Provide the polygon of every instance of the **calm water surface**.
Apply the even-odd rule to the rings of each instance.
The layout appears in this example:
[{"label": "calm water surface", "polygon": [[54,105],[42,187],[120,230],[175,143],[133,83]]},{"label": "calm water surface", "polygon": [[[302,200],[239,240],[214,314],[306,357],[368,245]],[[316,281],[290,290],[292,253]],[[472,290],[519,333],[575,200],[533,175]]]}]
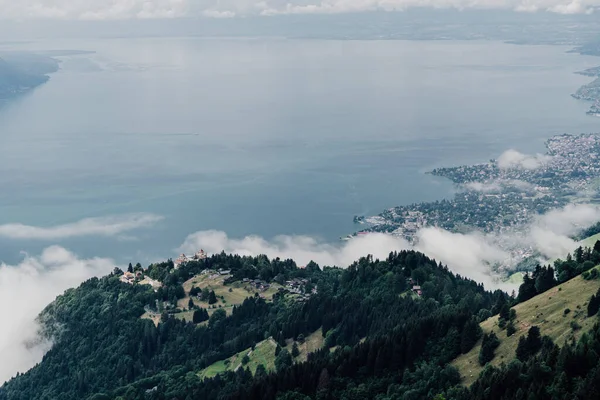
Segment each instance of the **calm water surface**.
[{"label": "calm water surface", "polygon": [[122,262],[131,258],[142,261],[170,257],[188,234],[199,230],[218,229],[234,237],[255,234],[270,238],[279,234],[310,234],[331,241],[356,229],[351,220],[354,214],[374,214],[394,205],[439,199],[452,195],[450,183],[422,174],[433,167],[486,161],[511,147],[527,152],[543,152],[543,140],[555,134],[599,131],[600,120],[584,115],[589,106],[568,96],[589,79],[572,72],[600,64],[600,59],[564,53],[568,48],[545,46],[518,46],[488,42],[334,41],[267,39],[178,39],[106,39],[95,41],[36,42],[13,47],[25,50],[69,49],[94,50],[96,54],[64,58],[61,70],[45,85],[0,110],[0,224],[15,222],[39,226],[71,223],[83,218],[138,212],[156,213],[165,217],[155,228],[134,233],[138,240],[86,238],[57,241],[31,241],[0,239],[0,259],[13,262],[22,249],[33,253],[50,244],[62,244],[84,256],[110,256]]}]

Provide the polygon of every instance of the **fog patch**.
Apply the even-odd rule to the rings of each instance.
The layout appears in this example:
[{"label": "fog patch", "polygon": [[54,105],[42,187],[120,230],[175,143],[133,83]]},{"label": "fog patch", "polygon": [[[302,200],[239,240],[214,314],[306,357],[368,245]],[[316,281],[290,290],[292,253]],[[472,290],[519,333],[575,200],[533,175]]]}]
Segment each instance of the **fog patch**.
[{"label": "fog patch", "polygon": [[0,264],[0,319],[2,323],[0,334],[0,384],[11,378],[18,372],[25,372],[41,361],[43,356],[51,347],[51,343],[39,335],[40,327],[37,318],[40,312],[59,295],[67,289],[78,285],[89,278],[110,273],[114,268],[114,264],[111,260],[98,258],[92,259],[79,259],[76,255],[61,247],[53,246],[46,249],[38,256],[25,255],[23,261],[17,265]]},{"label": "fog patch", "polygon": [[[83,219],[79,221],[72,223],[47,227],[41,227],[15,223],[0,225],[0,237],[23,240],[55,240],[86,236],[116,236],[122,233],[127,232],[141,228],[147,228],[152,226],[164,218],[155,214],[145,213],[138,214],[131,214]],[[131,236],[125,236],[126,238],[131,239]]]},{"label": "fog patch", "polygon": [[531,184],[525,181],[513,179],[501,179],[497,180],[482,182],[475,181],[464,184],[465,189],[478,192],[491,194],[492,193],[497,194],[501,193],[505,190],[511,190],[511,189],[523,192],[528,192],[534,190],[534,186]]},{"label": "fog patch", "polygon": [[338,245],[322,242],[313,237],[305,236],[292,236],[280,235],[270,241],[258,236],[248,236],[241,239],[229,238],[225,232],[217,231],[201,231],[188,236],[183,244],[177,251],[192,253],[202,249],[210,253],[218,253],[222,251],[229,253],[251,256],[265,254],[271,258],[292,259],[299,265],[305,265],[312,260],[322,266],[333,266],[346,267],[361,257],[371,254],[376,258],[386,259],[391,251],[398,251],[410,248],[409,243],[404,239],[381,233],[375,233],[364,235]]},{"label": "fog patch", "polygon": [[502,169],[512,169],[517,168],[531,170],[539,168],[546,164],[551,160],[551,156],[540,154],[530,155],[522,153],[513,149],[505,151],[498,159],[497,162],[498,167]]}]

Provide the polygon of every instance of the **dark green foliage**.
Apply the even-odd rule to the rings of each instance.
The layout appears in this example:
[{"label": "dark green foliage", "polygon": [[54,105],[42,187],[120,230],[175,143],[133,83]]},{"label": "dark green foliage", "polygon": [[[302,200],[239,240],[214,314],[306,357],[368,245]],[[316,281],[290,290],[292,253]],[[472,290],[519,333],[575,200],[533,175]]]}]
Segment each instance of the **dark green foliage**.
[{"label": "dark green foliage", "polygon": [[288,349],[282,349],[282,350],[277,356],[275,360],[275,365],[277,370],[279,371],[287,367],[289,367],[293,364],[292,355],[286,350]]},{"label": "dark green foliage", "polygon": [[481,336],[481,329],[476,319],[474,318],[470,318],[465,325],[461,336],[460,349],[463,354],[468,353],[474,346],[477,342]]},{"label": "dark green foliage", "polygon": [[595,280],[599,278],[600,277],[600,273],[598,269],[594,268],[595,269],[592,269],[594,265],[592,265],[588,267],[589,271],[584,272],[582,275],[582,277],[586,280]]},{"label": "dark green foliage", "polygon": [[496,348],[501,344],[498,338],[492,331],[490,334],[484,334],[483,336],[481,348],[479,355],[479,362],[482,366],[486,364],[494,358]]},{"label": "dark green foliage", "polygon": [[479,322],[482,322],[486,320],[492,316],[492,312],[486,309],[482,309],[478,314],[478,318]]},{"label": "dark green foliage", "polygon": [[210,291],[208,298],[208,304],[212,305],[213,304],[217,303],[218,300],[217,299],[214,291]]},{"label": "dark green foliage", "polygon": [[241,361],[244,366],[248,364],[250,362],[250,358],[249,358],[248,354],[245,354],[242,359]]},{"label": "dark green foliage", "polygon": [[537,293],[535,286],[535,281],[528,275],[530,274],[525,274],[523,278],[523,283],[520,285],[517,299],[520,302],[524,302],[534,297]]},{"label": "dark green foliage", "polygon": [[519,292],[517,298],[519,302],[524,302],[539,294],[544,292],[557,285],[557,281],[555,278],[555,270],[550,266],[543,267],[538,264],[531,275],[525,274],[523,282],[519,288]]},{"label": "dark green foliage", "polygon": [[188,307],[190,310],[194,308],[195,306],[193,301],[191,297],[188,302]]},{"label": "dark green foliage", "polygon": [[193,286],[190,290],[189,294],[191,298],[192,297],[196,297],[203,292],[202,291],[200,288]]},{"label": "dark green foliage", "polygon": [[299,356],[300,353],[299,350],[298,346],[296,342],[294,342],[292,349],[291,355],[295,358]]},{"label": "dark green foliage", "polygon": [[542,341],[540,331],[537,326],[532,326],[529,330],[526,339],[523,335],[520,339],[516,352],[517,359],[521,361],[525,361],[537,353],[540,349],[542,345]]},{"label": "dark green foliage", "polygon": [[516,333],[516,328],[513,321],[512,320],[507,324],[506,329],[506,333],[507,337],[509,337]]},{"label": "dark green foliage", "polygon": [[[175,270],[171,261],[150,266],[145,275],[161,280],[163,287],[155,294],[146,286],[121,285],[117,277],[109,277],[87,283],[59,298],[47,312],[61,327],[61,335],[42,363],[0,387],[0,400],[85,400],[95,394],[128,400],[163,399],[235,399],[243,393],[246,399],[272,400],[290,391],[317,398],[372,398],[409,392],[413,398],[430,398],[458,384],[460,380],[457,371],[445,365],[461,352],[461,344],[472,346],[481,333],[475,316],[483,309],[490,310],[501,292],[489,293],[479,284],[452,274],[443,266],[417,252],[391,253],[386,260],[363,258],[346,269],[316,268],[297,269],[292,261],[221,255],[198,262],[190,262]],[[165,309],[158,327],[140,317],[145,307],[156,308],[156,300],[176,301],[184,296],[182,283],[207,268],[231,268],[234,277],[248,273],[283,281],[295,277],[308,279],[319,291],[305,303],[293,302],[289,296],[277,294],[270,304],[259,298],[246,299],[228,318],[223,308],[214,309],[207,326],[200,326],[171,317],[172,309]],[[338,347],[335,352],[324,350],[311,354],[306,362],[292,365],[291,356],[285,349],[277,355],[279,372],[253,379],[245,368],[200,382],[195,373],[217,361],[226,359],[269,337],[280,343],[312,333],[323,328],[327,342]],[[415,269],[414,275],[423,280],[423,296],[417,299],[402,296]],[[197,310],[196,321],[206,318],[206,310]]]},{"label": "dark green foliage", "polygon": [[509,320],[510,316],[510,308],[509,308],[508,304],[505,303],[500,310],[499,315],[499,317],[500,319]]},{"label": "dark green foliage", "polygon": [[267,374],[267,372],[265,367],[263,364],[259,364],[256,369],[255,374],[255,379],[259,380],[264,378]]},{"label": "dark green foliage", "polygon": [[201,308],[196,310],[195,310],[193,314],[193,323],[196,324],[209,320],[209,315],[206,309]]},{"label": "dark green foliage", "polygon": [[587,312],[588,317],[591,317],[597,315],[599,310],[600,310],[600,289],[596,294],[591,297],[588,303]]}]

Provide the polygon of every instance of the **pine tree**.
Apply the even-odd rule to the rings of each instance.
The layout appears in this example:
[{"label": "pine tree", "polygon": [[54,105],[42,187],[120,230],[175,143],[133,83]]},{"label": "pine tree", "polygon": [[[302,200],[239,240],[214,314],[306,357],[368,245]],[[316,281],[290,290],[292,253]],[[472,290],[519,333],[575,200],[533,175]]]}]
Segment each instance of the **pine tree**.
[{"label": "pine tree", "polygon": [[587,311],[588,317],[591,317],[596,315],[600,309],[600,289],[596,295],[592,295],[588,304]]},{"label": "pine tree", "polygon": [[217,300],[216,295],[214,291],[210,291],[208,298],[208,303],[212,305],[213,304],[217,303]]},{"label": "pine tree", "polygon": [[500,342],[497,336],[492,332],[489,334],[484,334],[481,349],[479,355],[479,363],[483,366],[493,359],[495,355],[495,349],[499,346]]},{"label": "pine tree", "polygon": [[260,379],[266,376],[267,374],[266,368],[265,368],[263,364],[259,364],[257,367],[254,375],[256,379]]},{"label": "pine tree", "polygon": [[523,278],[523,282],[519,288],[518,298],[517,296],[519,302],[523,302],[528,300],[535,296],[537,293],[535,286],[535,280],[530,277],[529,274],[525,274]]},{"label": "pine tree", "polygon": [[291,356],[295,358],[299,356],[300,352],[298,346],[296,342],[294,342],[292,349],[292,351]]},{"label": "pine tree", "polygon": [[509,337],[516,333],[516,326],[515,328],[514,323],[511,319],[507,325],[506,330],[507,337]]},{"label": "pine tree", "polygon": [[516,351],[516,355],[517,359],[523,362],[527,360],[529,357],[529,351],[526,338],[522,335],[519,340],[518,345]]},{"label": "pine tree", "polygon": [[194,306],[195,306],[193,301],[191,297],[188,302],[188,307],[190,310],[194,308]]},{"label": "pine tree", "polygon": [[468,353],[474,346],[478,340],[481,335],[481,329],[478,324],[475,318],[471,318],[470,320],[466,322],[461,335],[461,352],[464,354]]},{"label": "pine tree", "polygon": [[126,270],[130,273],[133,273],[133,268],[132,263],[129,263],[128,268],[128,270]]}]

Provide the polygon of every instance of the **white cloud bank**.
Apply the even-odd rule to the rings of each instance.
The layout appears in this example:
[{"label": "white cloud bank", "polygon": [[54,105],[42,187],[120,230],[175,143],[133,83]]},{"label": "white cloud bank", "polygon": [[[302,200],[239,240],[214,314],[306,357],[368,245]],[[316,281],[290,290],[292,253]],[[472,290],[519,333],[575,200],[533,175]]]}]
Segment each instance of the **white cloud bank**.
[{"label": "white cloud bank", "polygon": [[[509,292],[517,286],[502,283],[499,275],[494,272],[493,266],[502,265],[513,265],[521,259],[512,250],[527,247],[537,250],[545,261],[565,256],[579,245],[568,236],[600,219],[600,207],[592,205],[569,205],[564,208],[552,211],[535,219],[523,232],[509,232],[501,234],[483,234],[476,232],[468,234],[454,233],[433,227],[421,229],[417,235],[418,239],[414,249],[447,265],[454,272],[482,283],[489,289],[500,288]],[[320,242],[312,237],[302,236],[279,236],[270,241],[257,236],[250,236],[240,239],[229,238],[226,233],[218,231],[201,231],[188,236],[178,251],[190,253],[202,248],[210,253],[217,253],[222,251],[244,255],[254,255],[265,254],[271,258],[293,259],[300,265],[305,265],[312,260],[321,265],[346,267],[361,257],[371,254],[376,258],[385,259],[391,251],[397,251],[414,248],[406,240],[389,235],[377,233],[360,236],[350,241],[335,245]]]},{"label": "white cloud bank", "polygon": [[92,277],[109,273],[115,268],[113,262],[106,259],[97,259],[83,260],[61,247],[54,246],[46,249],[37,257],[26,256],[22,262],[16,266],[0,264],[0,319],[2,327],[0,333],[0,385],[18,372],[25,372],[39,362],[51,344],[47,342],[41,342],[38,335],[39,327],[35,320],[39,313],[60,294],[69,288],[75,286]]},{"label": "white cloud bank", "polygon": [[20,223],[0,225],[0,237],[12,239],[33,240],[54,240],[85,236],[113,236],[141,228],[147,228],[162,220],[163,217],[153,214],[142,213],[140,214],[133,214],[83,219],[77,222],[73,223],[48,227],[40,227],[21,224]]},{"label": "white cloud bank", "polygon": [[0,0],[0,18],[17,19],[40,18],[101,20],[137,18],[170,18],[203,16],[220,18],[246,15],[306,14],[356,12],[378,10],[402,10],[413,7],[451,8],[462,9],[474,8],[481,9],[504,9],[527,12],[546,11],[565,14],[590,13],[600,5],[600,0],[257,0],[253,1],[241,0],[58,0]]},{"label": "white cloud bank", "polygon": [[552,159],[550,156],[541,154],[530,155],[521,153],[513,149],[511,149],[504,152],[497,160],[498,167],[502,169],[510,169],[519,168],[529,170],[537,169],[546,164]]}]

